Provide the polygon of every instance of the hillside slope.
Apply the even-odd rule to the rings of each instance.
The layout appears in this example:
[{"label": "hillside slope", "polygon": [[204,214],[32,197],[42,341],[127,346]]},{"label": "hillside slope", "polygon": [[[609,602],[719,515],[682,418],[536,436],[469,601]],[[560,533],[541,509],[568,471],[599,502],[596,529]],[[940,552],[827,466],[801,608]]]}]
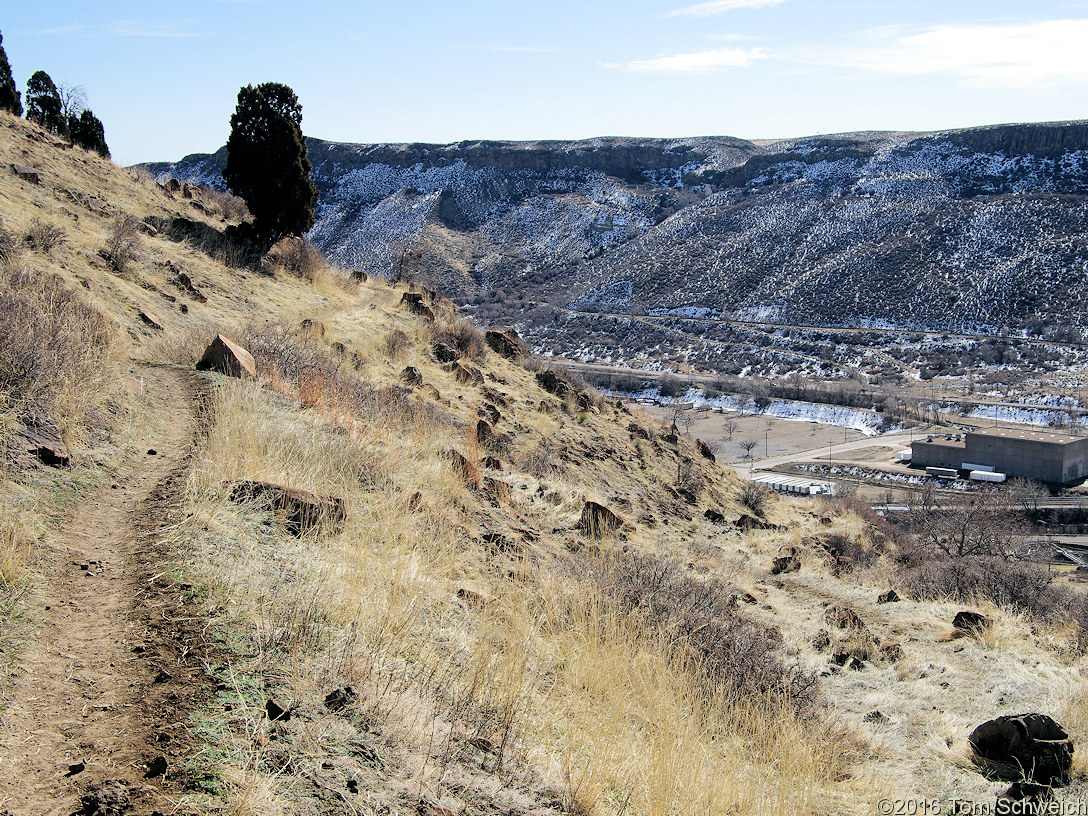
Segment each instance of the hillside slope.
[{"label": "hillside slope", "polygon": [[[811,325],[875,325],[943,331],[1016,331],[1050,325],[1084,326],[1085,227],[1088,184],[1088,127],[1083,122],[1001,126],[925,134],[863,133],[793,139],[762,145],[726,138],[663,140],[606,139],[565,143],[463,143],[451,145],[348,145],[309,140],[321,197],[312,239],[337,262],[382,275],[404,269],[404,250],[415,246],[424,254],[408,268],[455,297],[476,303],[487,319],[519,324],[539,347],[551,343],[568,352],[571,340],[548,332],[557,307],[634,314],[672,312]],[[154,166],[155,172],[219,185],[224,152]]]},{"label": "hillside slope", "polygon": [[[149,808],[164,798],[179,813],[658,814],[872,813],[879,797],[989,801],[1009,783],[988,778],[968,759],[967,734],[993,715],[1035,710],[1057,716],[1079,742],[1087,735],[1083,648],[1076,623],[1003,608],[997,596],[970,602],[993,620],[984,631],[953,636],[950,621],[964,603],[936,597],[906,571],[896,532],[847,500],[823,503],[767,496],[719,465],[699,442],[570,382],[523,353],[513,335],[487,336],[434,293],[353,278],[280,247],[266,259],[252,259],[227,240],[213,193],[164,187],[57,142],[26,122],[0,116],[0,158],[19,172],[0,172],[5,243],[1,317],[8,346],[35,358],[34,378],[4,358],[4,437],[3,528],[4,679],[0,752],[28,744],[28,722],[49,723],[58,733],[32,770],[55,812],[102,811],[120,798]],[[50,686],[85,671],[78,656],[50,652],[49,615],[73,602],[53,573],[78,558],[74,512],[154,453],[147,446],[170,420],[169,397],[146,367],[187,383],[195,425],[192,455],[153,492],[162,502],[137,554],[146,565],[106,559],[109,570],[154,592],[117,613],[134,636],[109,645],[117,673],[136,672],[152,690],[166,683],[175,706],[140,712],[140,736],[164,746],[162,758],[116,750],[82,719],[101,716],[93,683],[75,720],[35,694],[27,672],[47,673]],[[218,333],[249,349],[257,376],[237,378],[193,367]],[[0,806],[20,816],[43,809],[26,799],[18,780],[0,775]],[[120,264],[116,237],[131,216],[144,228]],[[81,594],[88,620],[108,614],[104,595]],[[1068,795],[1082,793],[1086,781],[1079,756]],[[41,224],[56,226],[63,239],[44,246]],[[93,341],[96,354],[84,366],[75,352]],[[890,585],[905,599],[879,602]]]}]

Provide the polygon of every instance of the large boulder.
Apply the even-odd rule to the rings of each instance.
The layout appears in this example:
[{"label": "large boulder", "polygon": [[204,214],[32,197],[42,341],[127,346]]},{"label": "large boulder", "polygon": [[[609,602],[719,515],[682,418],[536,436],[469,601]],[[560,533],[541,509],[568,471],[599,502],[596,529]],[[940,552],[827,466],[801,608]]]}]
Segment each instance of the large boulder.
[{"label": "large boulder", "polygon": [[409,292],[405,292],[402,296],[400,303],[412,314],[423,317],[431,321],[435,319],[433,311],[423,301],[424,296],[419,293]]},{"label": "large boulder", "polygon": [[525,355],[528,350],[525,343],[513,329],[503,331],[488,330],[485,334],[485,341],[490,348],[500,355],[508,359],[517,359]]},{"label": "large boulder", "polygon": [[583,533],[592,538],[600,538],[605,534],[627,526],[624,519],[605,506],[593,501],[586,501],[577,526]]},{"label": "large boulder", "polygon": [[1069,783],[1074,750],[1073,742],[1063,728],[1049,716],[1036,713],[1017,715],[1003,715],[980,725],[967,737],[977,765],[994,778],[1010,781],[1026,781],[1044,785],[1064,785]]},{"label": "large boulder", "polygon": [[196,367],[199,370],[215,371],[230,376],[240,378],[247,376],[256,377],[256,370],[254,358],[245,348],[220,334],[215,339],[207,348]]},{"label": "large boulder", "polygon": [[231,494],[232,501],[253,501],[266,507],[285,520],[289,531],[296,536],[301,536],[312,530],[322,529],[328,533],[334,533],[342,527],[345,515],[343,498],[319,495],[308,491],[267,482],[252,480],[243,480],[236,483]]},{"label": "large boulder", "polygon": [[952,624],[957,633],[966,634],[976,634],[980,633],[990,625],[990,620],[985,615],[973,611],[965,610],[957,613],[954,618]]}]

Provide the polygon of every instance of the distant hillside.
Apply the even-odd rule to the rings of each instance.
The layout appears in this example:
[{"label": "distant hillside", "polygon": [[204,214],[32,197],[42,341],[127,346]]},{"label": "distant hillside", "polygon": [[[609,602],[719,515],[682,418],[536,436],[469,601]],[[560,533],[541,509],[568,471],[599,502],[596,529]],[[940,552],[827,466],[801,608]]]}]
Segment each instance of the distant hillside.
[{"label": "distant hillside", "polygon": [[[725,137],[669,140],[601,139],[578,142],[479,142],[448,145],[351,145],[309,140],[321,201],[311,238],[339,263],[387,275],[408,246],[424,250],[413,270],[465,301],[475,302],[487,319],[518,323],[537,343],[570,341],[548,335],[554,307],[625,314],[673,313],[837,326],[874,325],[937,330],[1019,331],[1050,324],[1083,328],[1087,309],[1079,296],[1085,279],[1088,175],[1088,123],[1079,122],[1001,126],[925,134],[863,133],[793,139],[762,145]],[[219,185],[224,152],[151,167],[153,172]],[[526,311],[537,300],[548,306]]]}]

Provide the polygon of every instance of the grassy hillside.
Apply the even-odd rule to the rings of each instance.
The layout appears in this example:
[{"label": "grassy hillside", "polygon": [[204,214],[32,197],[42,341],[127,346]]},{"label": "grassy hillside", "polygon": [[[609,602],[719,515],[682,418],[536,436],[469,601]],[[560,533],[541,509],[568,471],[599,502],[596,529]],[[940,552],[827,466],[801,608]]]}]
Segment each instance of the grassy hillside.
[{"label": "grassy hillside", "polygon": [[[976,600],[995,623],[977,636],[952,637],[950,600],[911,600],[901,584],[894,539],[848,502],[801,502],[763,494],[713,462],[693,440],[557,376],[529,357],[504,358],[442,298],[419,292],[434,320],[403,305],[407,287],[353,279],[288,246],[266,260],[248,258],[222,235],[236,204],[201,189],[172,191],[56,141],[22,121],[0,115],[0,208],[6,244],[0,293],[5,440],[3,549],[5,712],[17,705],[19,665],[45,645],[42,624],[57,599],[49,559],[63,558],[70,506],[109,485],[169,418],[156,371],[177,371],[192,393],[193,449],[162,489],[164,515],[147,535],[163,553],[150,580],[173,594],[158,626],[182,628],[203,666],[202,688],[181,715],[186,755],[170,765],[162,790],[179,813],[305,813],[539,814],[870,813],[881,796],[990,799],[1004,784],[987,780],[969,763],[965,737],[975,725],[999,713],[1050,712],[1079,737],[1087,727],[1078,632]],[[325,523],[294,525],[238,486],[272,482],[329,499]],[[216,333],[243,344],[255,357],[258,376],[239,380],[193,367]],[[59,468],[26,453],[34,433],[59,436],[72,462]],[[828,660],[835,645],[858,657],[856,671]],[[878,593],[899,585],[904,601],[878,605]],[[21,813],[15,788],[4,788],[0,804]],[[3,750],[13,751],[15,724],[4,718]],[[120,767],[129,789],[151,783]],[[800,564],[772,575],[778,556]]]}]

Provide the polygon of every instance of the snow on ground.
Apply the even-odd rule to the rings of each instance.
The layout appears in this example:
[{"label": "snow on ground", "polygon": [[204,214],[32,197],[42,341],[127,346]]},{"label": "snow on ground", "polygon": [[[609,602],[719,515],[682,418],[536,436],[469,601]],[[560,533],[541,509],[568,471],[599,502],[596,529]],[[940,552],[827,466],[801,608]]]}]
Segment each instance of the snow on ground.
[{"label": "snow on ground", "polygon": [[[1007,406],[977,406],[969,412],[968,417],[990,419],[1010,423],[1059,428],[1070,424],[1070,415],[1064,411],[1029,408],[1018,408]],[[1082,427],[1088,427],[1088,423],[1085,418],[1077,418],[1077,424]]]},{"label": "snow on ground", "polygon": [[616,392],[606,392],[613,396],[626,396],[638,399],[651,399],[662,405],[690,404],[695,408],[708,407],[715,410],[763,415],[787,421],[807,422],[834,426],[856,430],[868,436],[875,436],[885,431],[883,418],[873,411],[809,402],[785,400],[773,400],[763,407],[759,408],[753,398],[730,395],[707,397],[698,389],[692,388],[680,397],[662,397],[656,389],[650,389],[634,394],[620,394]]}]

